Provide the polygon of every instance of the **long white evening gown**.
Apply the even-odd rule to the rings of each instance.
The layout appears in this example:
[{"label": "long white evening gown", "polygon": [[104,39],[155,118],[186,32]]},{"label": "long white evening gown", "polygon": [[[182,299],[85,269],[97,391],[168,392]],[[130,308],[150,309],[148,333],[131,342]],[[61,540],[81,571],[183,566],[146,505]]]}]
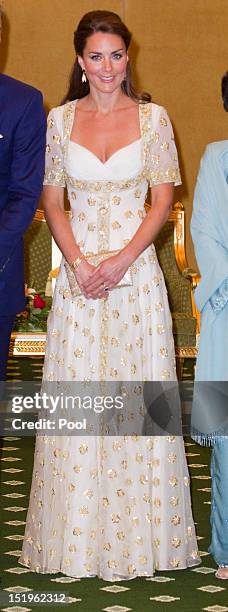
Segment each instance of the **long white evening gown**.
[{"label": "long white evening gown", "polygon": [[[169,437],[130,436],[114,437],[37,436],[32,485],[23,549],[19,562],[38,572],[53,573],[59,572],[76,577],[98,576],[108,581],[153,575],[155,569],[164,570],[193,566],[200,563],[191,508],[188,473],[182,437]],[[133,286],[119,288],[110,292],[107,300],[87,300],[82,296],[72,300],[63,264],[57,280],[52,310],[49,317],[47,346],[44,368],[44,381],[89,381],[176,380],[172,325],[165,284],[153,244],[136,260],[133,269]],[[48,122],[47,165],[45,184],[67,186],[72,213],[71,225],[77,242],[84,253],[121,249],[136,231],[145,215],[144,204],[148,186],[166,182],[179,184],[178,163],[171,124],[165,110],[154,104],[139,105],[141,138],[116,152],[104,164],[89,150],[69,140],[77,102],[72,102],[51,111]]]}]

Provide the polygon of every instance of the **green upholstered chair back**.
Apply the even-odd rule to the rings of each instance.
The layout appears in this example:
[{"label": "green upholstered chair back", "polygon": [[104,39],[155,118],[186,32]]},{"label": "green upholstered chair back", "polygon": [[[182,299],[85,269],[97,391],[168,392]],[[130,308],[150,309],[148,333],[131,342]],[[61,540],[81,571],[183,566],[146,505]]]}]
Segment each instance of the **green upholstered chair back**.
[{"label": "green upholstered chair back", "polygon": [[24,254],[25,276],[25,280],[28,286],[37,289],[35,291],[44,290],[46,285],[47,279],[52,266],[51,257],[51,235],[44,217],[43,211],[38,210],[30,226],[24,236]]},{"label": "green upholstered chair back", "polygon": [[191,297],[191,286],[189,281],[181,275],[177,265],[174,246],[174,220],[171,218],[163,227],[155,242],[156,251],[161,268],[163,272],[167,288],[171,312],[187,313],[192,314]]},{"label": "green upholstered chair back", "polygon": [[195,355],[197,323],[193,293],[193,285],[192,276],[197,276],[188,267],[185,252],[185,214],[183,205],[178,201],[174,206],[168,220],[162,229],[155,241],[155,246],[159,262],[163,272],[167,288],[169,303],[173,321],[173,331],[176,350],[176,354],[191,355]]}]

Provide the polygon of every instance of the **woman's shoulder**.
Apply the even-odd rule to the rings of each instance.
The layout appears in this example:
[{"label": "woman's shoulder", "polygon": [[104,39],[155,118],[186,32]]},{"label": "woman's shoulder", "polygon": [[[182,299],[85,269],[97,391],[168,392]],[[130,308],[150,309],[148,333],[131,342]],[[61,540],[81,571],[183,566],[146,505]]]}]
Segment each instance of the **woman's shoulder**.
[{"label": "woman's shoulder", "polygon": [[56,107],[53,107],[50,111],[48,115],[48,119],[47,124],[49,129],[54,127],[55,125],[61,135],[63,131],[64,120],[66,120],[68,116],[69,120],[71,116],[74,112],[75,106],[76,101],[70,101]]},{"label": "woman's shoulder", "polygon": [[220,140],[222,141],[218,141],[210,143],[207,145],[205,151],[205,155],[216,156],[218,155],[219,156],[225,153],[227,154],[228,152],[228,140]]},{"label": "woman's shoulder", "polygon": [[148,102],[144,103],[140,104],[141,113],[148,116],[149,115],[152,117],[154,122],[158,121],[163,115],[165,119],[168,115],[166,110],[165,107],[164,107],[153,102]]},{"label": "woman's shoulder", "polygon": [[157,103],[151,101],[149,102],[140,102],[140,107],[143,113],[144,112],[155,112],[160,113],[164,110],[165,110],[163,106],[157,104]]},{"label": "woman's shoulder", "polygon": [[170,130],[172,126],[171,125],[170,119],[165,107],[164,107],[153,102],[147,102],[149,103],[140,104],[141,123],[145,132],[155,131],[160,133],[160,131],[166,129]]},{"label": "woman's shoulder", "polygon": [[72,101],[70,101],[55,107],[51,108],[49,115],[51,117],[55,117],[56,119],[61,118],[62,118],[65,113],[66,112],[74,107],[76,103],[76,100]]},{"label": "woman's shoulder", "polygon": [[221,163],[225,167],[228,169],[228,140],[221,140],[223,141],[218,141],[207,144],[205,149],[201,158],[201,169],[204,168],[210,167],[211,164]]},{"label": "woman's shoulder", "polygon": [[223,140],[221,141],[214,142],[207,144],[205,149],[201,158],[200,164],[200,168],[199,172],[201,177],[205,175],[205,176],[208,181],[208,177],[213,177],[216,171],[216,177],[219,169],[223,168],[225,175],[227,183],[228,181],[228,140]]}]

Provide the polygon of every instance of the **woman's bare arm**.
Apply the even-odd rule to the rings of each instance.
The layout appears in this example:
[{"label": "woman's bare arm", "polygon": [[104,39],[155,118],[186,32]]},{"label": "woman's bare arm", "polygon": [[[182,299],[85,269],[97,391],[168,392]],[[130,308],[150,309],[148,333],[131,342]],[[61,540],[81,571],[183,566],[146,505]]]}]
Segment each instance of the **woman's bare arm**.
[{"label": "woman's bare arm", "polygon": [[70,224],[64,209],[64,187],[45,186],[43,192],[43,197],[45,217],[52,235],[53,235],[54,239],[64,256],[66,260],[70,263],[78,257],[82,255],[80,249],[76,243]]},{"label": "woman's bare arm", "polygon": [[[56,243],[67,261],[70,264],[76,259],[83,256],[73,234],[72,229],[64,209],[64,187],[49,186],[45,186],[43,192],[44,210],[47,223]],[[84,296],[86,296],[85,287],[91,274],[97,269],[84,259],[75,271],[75,275],[79,286]],[[96,297],[102,298],[107,297],[103,287],[101,287]]]}]

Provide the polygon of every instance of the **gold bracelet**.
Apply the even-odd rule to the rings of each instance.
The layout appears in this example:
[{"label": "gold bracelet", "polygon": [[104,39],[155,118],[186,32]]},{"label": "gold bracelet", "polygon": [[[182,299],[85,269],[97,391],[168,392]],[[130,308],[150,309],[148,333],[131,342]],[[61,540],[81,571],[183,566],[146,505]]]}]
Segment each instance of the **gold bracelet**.
[{"label": "gold bracelet", "polygon": [[77,270],[80,264],[84,259],[85,258],[83,258],[79,256],[80,257],[78,257],[74,260],[73,261],[70,265],[70,266],[74,271]]}]

